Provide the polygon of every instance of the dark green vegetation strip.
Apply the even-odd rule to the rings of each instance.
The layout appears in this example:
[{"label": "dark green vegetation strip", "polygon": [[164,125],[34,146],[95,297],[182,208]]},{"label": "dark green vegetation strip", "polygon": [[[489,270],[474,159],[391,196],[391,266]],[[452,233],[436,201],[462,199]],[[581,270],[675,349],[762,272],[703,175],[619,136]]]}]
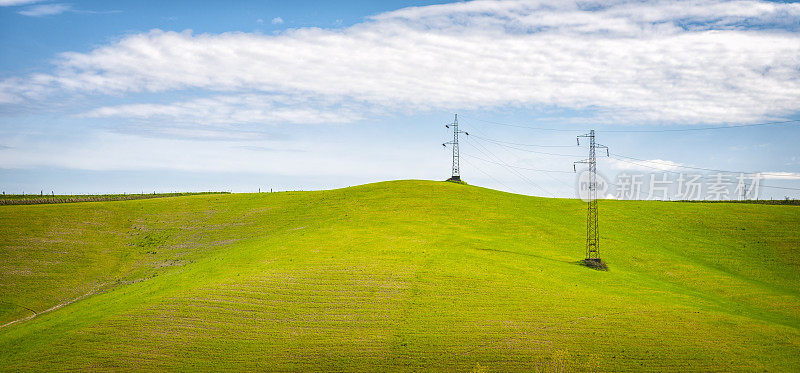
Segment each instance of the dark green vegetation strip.
[{"label": "dark green vegetation strip", "polygon": [[675,201],[675,202],[698,203],[735,203],[754,204],[777,205],[783,205],[800,206],[800,200],[796,199],[792,199],[786,198],[787,199],[769,200],[730,200],[708,201],[685,200]]},{"label": "dark green vegetation strip", "polygon": [[[8,206],[0,210],[0,313],[3,323],[40,313],[33,318],[0,329],[0,366],[5,370],[329,370],[342,371],[407,370],[489,371],[581,370],[728,371],[737,370],[792,371],[800,365],[800,208],[746,204],[664,203],[640,201],[600,201],[601,253],[610,270],[599,271],[573,264],[584,255],[585,204],[580,201],[526,197],[453,183],[404,180],[322,192],[214,195],[89,204]],[[41,311],[79,299],[50,313]]]},{"label": "dark green vegetation strip", "polygon": [[213,194],[228,194],[228,192],[195,192],[193,193],[175,193],[141,194],[119,194],[97,195],[4,195],[0,197],[0,205],[20,205],[43,204],[66,203],[89,202],[117,201],[172,197]]}]

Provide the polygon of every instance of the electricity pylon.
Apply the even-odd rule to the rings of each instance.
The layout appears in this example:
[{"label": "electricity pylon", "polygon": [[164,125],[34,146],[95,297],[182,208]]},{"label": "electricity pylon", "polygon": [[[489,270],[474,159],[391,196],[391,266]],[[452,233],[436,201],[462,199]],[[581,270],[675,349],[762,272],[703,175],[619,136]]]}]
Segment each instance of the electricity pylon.
[{"label": "electricity pylon", "polygon": [[576,140],[579,146],[581,137],[589,138],[589,158],[585,160],[574,162],[573,167],[576,172],[575,164],[579,163],[588,164],[589,170],[589,182],[587,188],[588,205],[587,218],[586,255],[586,260],[595,261],[600,261],[599,254],[598,212],[597,199],[597,192],[598,186],[596,172],[596,148],[605,148],[607,152],[607,157],[609,154],[608,147],[595,142],[595,131],[591,130],[588,134],[578,136]]},{"label": "electricity pylon", "polygon": [[452,172],[451,177],[446,181],[461,181],[460,175],[459,146],[459,133],[463,133],[466,135],[470,135],[465,131],[460,131],[458,128],[458,118],[456,113],[453,122],[445,126],[449,129],[452,125],[453,131],[453,140],[442,144],[445,148],[447,145],[451,145],[453,150],[452,157]]}]

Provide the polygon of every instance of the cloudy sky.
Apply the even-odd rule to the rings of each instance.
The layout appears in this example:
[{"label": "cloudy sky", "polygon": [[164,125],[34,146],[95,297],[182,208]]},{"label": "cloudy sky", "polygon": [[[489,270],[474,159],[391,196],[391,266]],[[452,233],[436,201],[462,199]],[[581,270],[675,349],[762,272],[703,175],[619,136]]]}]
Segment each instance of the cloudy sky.
[{"label": "cloudy sky", "polygon": [[762,1],[477,1],[452,3],[429,1],[268,1],[248,2],[72,1],[0,0],[0,188],[9,193],[52,191],[60,193],[221,190],[246,191],[332,188],[390,179],[446,179],[450,173],[450,152],[441,145],[453,137],[444,126],[458,113],[460,126],[471,134],[462,140],[462,177],[472,184],[532,195],[570,197],[576,195],[573,162],[586,158],[586,146],[577,147],[575,137],[595,128],[598,142],[610,147],[610,157],[601,157],[598,168],[613,183],[620,174],[665,171],[671,179],[683,173],[761,172],[761,198],[800,195],[800,121],[800,85],[800,4]]}]

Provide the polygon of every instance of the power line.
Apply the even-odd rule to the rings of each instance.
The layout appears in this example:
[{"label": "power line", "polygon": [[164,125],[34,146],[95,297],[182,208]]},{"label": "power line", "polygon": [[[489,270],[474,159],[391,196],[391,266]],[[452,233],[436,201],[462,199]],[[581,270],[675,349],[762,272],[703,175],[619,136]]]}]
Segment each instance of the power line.
[{"label": "power line", "polygon": [[520,151],[538,154],[557,156],[569,157],[573,158],[579,156],[577,155],[565,154],[557,153],[545,152],[521,148],[493,141],[485,138],[481,138],[481,140],[489,142],[499,146]]},{"label": "power line", "polygon": [[716,172],[727,173],[739,173],[752,174],[756,173],[764,175],[782,176],[782,174],[766,172],[749,172],[735,171],[723,170],[707,168],[688,166],[681,165],[658,160],[646,160],[614,153],[610,153],[614,158],[619,157],[645,162],[652,163],[656,163],[663,164],[668,166],[682,168]]},{"label": "power line", "polygon": [[579,130],[558,128],[535,127],[522,125],[505,123],[493,121],[485,120],[476,118],[466,117],[470,119],[490,124],[498,125],[502,126],[529,129],[546,131],[565,132],[575,132]]},{"label": "power line", "polygon": [[[529,170],[541,172],[547,177],[565,186],[569,189],[569,188],[573,188],[573,185],[572,185],[552,176],[548,172],[548,171],[542,170],[531,169]],[[504,146],[501,144],[494,144],[502,147],[500,148],[512,156],[516,155],[512,153],[507,149],[505,148],[508,146]],[[569,173],[568,171],[550,171],[551,172],[558,172]]]},{"label": "power line", "polygon": [[[573,185],[566,183],[562,180],[554,177],[548,172],[544,170],[540,170],[532,169],[528,168],[528,170],[540,172],[549,178],[565,186],[569,189],[573,188]],[[496,143],[493,145],[500,145],[501,149],[512,156],[517,156],[504,147],[499,140],[495,140]],[[477,136],[483,139],[491,141],[493,140],[487,137]],[[483,131],[477,128],[472,128],[483,134]],[[525,168],[516,167],[516,168],[524,169]],[[514,167],[516,166],[512,166],[510,167]]]},{"label": "power line", "polygon": [[[529,183],[545,193],[555,197],[553,194],[543,188],[535,182],[531,180],[504,162],[497,156],[485,147],[478,143],[477,145],[481,147],[483,150],[472,144],[472,142],[468,142],[468,144],[483,154],[495,159],[504,167],[510,171],[518,176],[525,181]],[[486,152],[482,151],[485,150]]]},{"label": "power line", "polygon": [[[479,148],[471,142],[466,142],[471,146],[488,157],[493,158],[496,160],[504,167],[521,178],[545,193],[550,195],[551,197],[555,197],[555,195],[546,190],[533,181],[522,174],[504,162],[498,157],[491,152],[491,151],[484,147],[479,143],[474,143],[483,148],[486,152],[485,152]],[[492,156],[487,155],[487,151],[490,155]]]},{"label": "power line", "polygon": [[[504,162],[500,158],[479,142],[468,142],[468,144],[488,157],[497,161],[489,160],[469,155],[468,156],[485,162],[503,166],[547,194],[554,195],[520,173],[516,169],[541,172],[559,182],[564,182],[552,177],[547,173],[569,173],[564,171],[542,170],[511,165]],[[744,173],[779,176],[783,173],[757,172],[743,172],[679,165],[670,162],[655,160],[648,160],[612,153],[610,155],[616,160],[652,169],[677,174],[681,173],[626,160],[627,159],[653,164],[654,163],[672,167],[724,173]],[[648,130],[606,130],[597,132],[634,133],[641,132],[645,133],[660,132],[677,132],[711,130],[763,126],[798,123],[800,119],[794,120],[777,121],[736,125],[727,125],[691,128]],[[559,145],[548,145],[528,144],[498,140],[483,136],[473,135],[474,139],[491,143],[504,149],[511,149],[531,153],[555,156],[576,157],[575,155],[547,152],[527,149],[520,147],[554,147],[565,148],[573,146]],[[505,126],[541,130],[567,132],[576,131],[571,129],[536,127],[513,124],[484,120],[476,118],[470,118],[481,122]],[[762,187],[789,190],[800,190],[799,188],[773,186],[761,184]]]},{"label": "power line", "polygon": [[[681,172],[676,171],[666,170],[662,168],[654,167],[643,164],[636,162],[630,161],[616,157],[614,153],[611,153],[613,158],[620,161],[660,171],[665,172],[676,174],[681,174]],[[723,173],[742,173],[747,174],[747,172],[730,171],[722,170],[707,169],[703,168],[697,168],[684,166],[670,165],[676,167],[692,168],[702,170],[718,172]],[[800,191],[800,188],[783,187],[760,184],[759,183],[759,187],[771,188],[776,189],[793,190]],[[771,174],[769,173],[762,173],[754,172],[751,174]],[[653,162],[651,161],[645,161],[643,162]]]},{"label": "power line", "polygon": [[800,119],[795,120],[789,120],[758,123],[735,125],[726,125],[703,127],[676,129],[643,130],[601,130],[601,132],[614,132],[637,133],[660,132],[678,132],[697,131],[712,130],[727,129],[762,126],[796,123],[800,122]]},{"label": "power line", "polygon": [[[800,119],[795,119],[791,120],[776,121],[757,123],[733,125],[725,125],[689,128],[654,129],[649,130],[645,129],[613,130],[599,130],[595,132],[618,133],[647,133],[670,132],[682,132],[741,128],[784,124],[799,123]],[[513,124],[486,120],[470,117],[470,119],[490,124],[511,127],[535,130],[547,131],[570,132],[582,131],[579,129],[571,129],[547,127],[530,126],[517,124]]]},{"label": "power line", "polygon": [[[546,170],[531,168],[524,167],[512,165],[506,165],[510,167],[517,169],[533,171],[541,172],[558,173],[572,174],[573,172],[557,170]],[[465,156],[483,161],[488,163],[492,163],[498,165],[503,165],[500,163],[488,160],[467,154],[462,155]]]},{"label": "power line", "polygon": [[[475,136],[487,141],[505,144],[523,146],[532,147],[555,148],[571,148],[575,146],[569,145],[549,145],[533,144],[521,143],[511,142],[494,139],[488,138],[487,137]],[[484,131],[479,131],[477,127],[473,127],[474,130],[478,130],[480,133]]]},{"label": "power line", "polygon": [[791,190],[800,191],[800,188],[783,187],[766,185],[760,184],[760,187],[774,188],[777,189]]},{"label": "power line", "polygon": [[[646,160],[622,155],[614,153],[609,153],[613,158],[620,161],[656,170],[668,172],[676,174],[680,174],[680,172],[666,170],[662,168],[654,167],[636,162],[632,162],[620,158],[626,158],[649,163],[657,163],[672,167],[724,173],[740,173],[753,174],[757,173],[763,175],[783,176],[782,174],[763,172],[747,172],[723,170],[707,168],[678,165],[671,163],[661,162],[654,160]],[[572,155],[534,151],[527,149],[523,149],[498,143],[494,143],[496,145],[507,148],[533,153],[557,156],[575,157]],[[782,187],[761,184],[761,187],[790,190],[800,190],[800,188]],[[473,135],[473,137],[486,141],[493,142],[485,138]],[[558,172],[556,171],[551,171],[532,169],[530,171],[551,172]],[[512,167],[521,169],[525,169],[518,166],[513,166],[505,164],[506,167]]]},{"label": "power line", "polygon": [[468,161],[467,159],[464,159],[465,162],[485,175],[491,179],[515,193],[519,194],[516,190],[510,187],[504,183],[500,181],[484,171],[482,169]]},{"label": "power line", "polygon": [[496,143],[514,145],[521,146],[534,147],[557,148],[575,148],[575,145],[548,145],[530,144],[510,142],[492,139],[479,136],[473,134],[473,137],[482,139],[483,140]]}]

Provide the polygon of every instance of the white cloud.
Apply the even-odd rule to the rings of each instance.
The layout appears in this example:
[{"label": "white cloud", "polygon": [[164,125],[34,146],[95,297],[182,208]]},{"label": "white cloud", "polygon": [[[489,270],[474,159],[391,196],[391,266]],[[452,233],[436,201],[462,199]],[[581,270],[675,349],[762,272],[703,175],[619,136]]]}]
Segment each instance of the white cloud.
[{"label": "white cloud", "polygon": [[800,34],[794,32],[800,18],[800,5],[743,0],[694,2],[653,1],[648,3],[609,1],[584,5],[560,1],[481,1],[409,8],[378,15],[366,22],[342,29],[301,28],[274,35],[239,33],[201,34],[154,31],[129,36],[86,53],[64,53],[57,59],[57,72],[24,78],[10,78],[0,82],[0,102],[13,103],[45,97],[53,91],[87,94],[123,94],[129,92],[162,92],[189,89],[240,94],[265,94],[298,95],[323,101],[356,102],[367,110],[434,109],[470,109],[509,106],[543,106],[596,111],[597,119],[620,122],[660,121],[685,123],[744,122],[776,117],[800,110]]},{"label": "white cloud", "polygon": [[37,5],[18,12],[19,14],[27,16],[38,17],[60,14],[67,11],[71,9],[71,6],[66,4],[44,4],[42,5]]},{"label": "white cloud", "polygon": [[271,23],[276,25],[284,23],[284,20],[280,17],[276,17],[272,19]]},{"label": "white cloud", "polygon": [[0,6],[14,6],[30,4],[40,2],[43,0],[0,0]]},{"label": "white cloud", "polygon": [[800,173],[790,172],[764,172],[759,174],[762,179],[786,180],[800,180]]},{"label": "white cloud", "polygon": [[[690,168],[683,167],[684,164],[666,160],[657,159],[640,161],[638,160],[626,161],[614,158],[602,159],[608,163],[611,169],[623,171],[633,171],[654,172],[659,171],[682,172],[690,172],[698,173]],[[769,180],[800,180],[800,173],[792,172],[777,171],[773,172],[759,172],[760,179]]]},{"label": "white cloud", "polygon": [[613,158],[603,158],[602,160],[609,162],[609,164],[612,169],[620,170],[653,171],[670,171],[681,170],[683,165],[679,163],[671,161],[658,159],[640,161],[636,160],[626,161]]},{"label": "white cloud", "polygon": [[257,123],[273,124],[278,123],[344,123],[362,119],[360,115],[350,108],[333,105],[333,103],[322,103],[275,95],[234,95],[232,96],[218,96],[165,104],[134,104],[102,107],[86,112],[84,116],[93,118],[116,117],[144,120],[165,121],[214,125]]}]

